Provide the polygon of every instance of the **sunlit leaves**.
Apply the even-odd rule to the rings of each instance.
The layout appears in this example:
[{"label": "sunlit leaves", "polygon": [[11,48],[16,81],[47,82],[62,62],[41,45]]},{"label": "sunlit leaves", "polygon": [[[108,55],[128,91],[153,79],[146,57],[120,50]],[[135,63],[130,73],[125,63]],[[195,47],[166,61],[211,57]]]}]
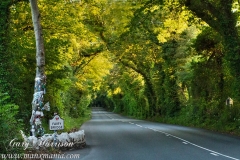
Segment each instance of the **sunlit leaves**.
[{"label": "sunlit leaves", "polygon": [[168,2],[170,3],[165,3],[160,12],[158,13],[160,13],[162,17],[161,21],[162,25],[163,26],[157,27],[153,30],[157,33],[158,33],[158,40],[162,43],[167,42],[167,40],[176,38],[175,35],[181,33],[188,28],[188,22],[187,22],[190,12],[183,8],[178,8],[179,6],[180,5],[172,2]]}]

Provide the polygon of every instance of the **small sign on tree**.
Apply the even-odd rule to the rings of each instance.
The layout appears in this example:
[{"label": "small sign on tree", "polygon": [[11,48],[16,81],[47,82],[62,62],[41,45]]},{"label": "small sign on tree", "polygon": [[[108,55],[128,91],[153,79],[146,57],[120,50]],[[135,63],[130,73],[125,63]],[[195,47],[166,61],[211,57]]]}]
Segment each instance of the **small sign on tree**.
[{"label": "small sign on tree", "polygon": [[64,128],[64,120],[60,118],[60,116],[59,115],[55,115],[53,119],[49,120],[49,129],[52,130],[56,130],[54,131],[59,130],[63,130]]},{"label": "small sign on tree", "polygon": [[226,101],[226,105],[231,107],[232,105],[233,107],[233,99],[229,97],[228,97]]}]

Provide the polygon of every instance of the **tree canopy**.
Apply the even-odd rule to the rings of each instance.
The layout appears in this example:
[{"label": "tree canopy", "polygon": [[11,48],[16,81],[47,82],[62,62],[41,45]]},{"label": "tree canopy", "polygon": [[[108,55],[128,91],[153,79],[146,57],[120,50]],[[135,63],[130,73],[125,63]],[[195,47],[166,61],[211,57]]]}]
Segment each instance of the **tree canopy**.
[{"label": "tree canopy", "polygon": [[[67,0],[38,0],[41,17],[46,57],[47,94],[45,96],[45,101],[49,101],[52,107],[51,113],[47,113],[46,118],[51,117],[52,113],[56,111],[65,118],[71,117],[75,118],[88,115],[87,108],[91,106],[101,106],[113,111],[122,113],[139,118],[159,120],[163,122],[200,126],[224,131],[239,132],[240,120],[240,72],[239,63],[240,59],[239,44],[239,1],[235,0],[143,0],[139,1],[133,0],[81,0],[77,1]],[[35,73],[35,47],[34,34],[30,11],[29,2],[24,0],[12,1],[5,0],[0,2],[0,32],[0,59],[1,69],[0,81],[1,85],[0,89],[2,93],[7,93],[11,98],[10,104],[14,103],[19,106],[19,112],[14,116],[27,122],[31,113],[31,98],[34,91],[32,87]],[[228,96],[234,100],[234,105],[230,107],[225,102]]]}]

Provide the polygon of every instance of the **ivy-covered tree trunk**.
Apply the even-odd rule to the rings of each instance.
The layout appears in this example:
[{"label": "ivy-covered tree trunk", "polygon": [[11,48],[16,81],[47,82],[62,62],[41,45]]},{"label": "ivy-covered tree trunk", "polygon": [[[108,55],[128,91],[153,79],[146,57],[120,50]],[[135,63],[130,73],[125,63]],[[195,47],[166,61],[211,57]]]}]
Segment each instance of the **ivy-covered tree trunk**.
[{"label": "ivy-covered tree trunk", "polygon": [[233,0],[220,0],[212,2],[211,0],[202,1],[192,0],[180,0],[183,4],[187,6],[195,15],[203,20],[223,37],[224,49],[225,50],[224,57],[231,71],[231,73],[235,80],[232,84],[233,84],[234,92],[228,96],[233,96],[240,100],[240,65],[239,67],[240,59],[240,52],[239,45],[240,45],[238,33],[236,26],[237,18],[236,13],[232,13],[232,8]]},{"label": "ivy-covered tree trunk", "polygon": [[123,60],[121,60],[121,62],[123,65],[132,69],[136,72],[140,74],[144,79],[146,87],[145,85],[145,94],[148,99],[149,103],[149,116],[152,117],[154,116],[159,112],[156,107],[157,103],[157,98],[154,88],[153,84],[149,75],[143,70],[137,68],[133,66],[127,62]]},{"label": "ivy-covered tree trunk", "polygon": [[237,34],[233,34],[235,35],[225,35],[224,37],[225,43],[224,41],[225,47],[225,54],[224,58],[227,62],[228,67],[229,66],[232,76],[234,79],[233,85],[232,86],[233,90],[233,94],[228,96],[233,96],[238,99],[239,102],[240,100],[240,64],[239,66],[240,60],[240,50],[239,45],[240,47],[239,39]]},{"label": "ivy-covered tree trunk", "polygon": [[162,72],[162,76],[164,77],[162,85],[163,92],[162,109],[161,111],[162,115],[173,116],[179,111],[180,107],[180,101],[178,95],[178,88],[176,74],[176,62],[173,58],[177,53],[177,48],[179,44],[178,44],[176,40],[172,40],[167,42],[163,45],[163,54],[162,56],[164,60],[164,64],[163,66],[164,70]]},{"label": "ivy-covered tree trunk", "polygon": [[150,115],[148,116],[152,117],[155,116],[159,112],[156,108],[157,99],[155,98],[157,97],[155,93],[153,85],[150,78],[149,79],[146,75],[142,75],[144,78],[146,87],[145,85],[145,95],[147,96],[149,103],[149,109],[150,113],[149,113]]},{"label": "ivy-covered tree trunk", "polygon": [[43,134],[43,130],[41,126],[41,122],[40,118],[43,116],[42,111],[43,110],[44,110],[43,100],[43,96],[45,93],[46,78],[45,71],[45,55],[44,48],[43,35],[41,26],[40,21],[40,15],[37,3],[37,0],[30,0],[31,10],[32,14],[32,18],[34,29],[36,44],[36,73],[34,90],[34,94],[32,104],[32,116],[30,120],[30,124],[32,125],[32,129],[31,131],[32,135],[36,134],[33,132],[37,131],[37,132],[40,136]]}]

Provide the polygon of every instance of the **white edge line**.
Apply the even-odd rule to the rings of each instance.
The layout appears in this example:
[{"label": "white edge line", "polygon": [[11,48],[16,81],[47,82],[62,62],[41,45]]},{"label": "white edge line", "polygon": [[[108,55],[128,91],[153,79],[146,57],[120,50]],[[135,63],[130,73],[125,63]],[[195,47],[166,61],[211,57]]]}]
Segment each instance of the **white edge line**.
[{"label": "white edge line", "polygon": [[[168,135],[180,140],[181,140],[196,147],[197,147],[210,152],[224,157],[235,160],[240,160],[240,159],[235,158],[227,155],[222,154],[218,152],[205,148],[196,144],[190,142],[178,137],[167,133],[159,130],[156,130],[159,132],[164,134],[168,134]],[[153,128],[148,128],[151,129]]]},{"label": "white edge line", "polygon": [[[183,141],[183,143],[191,144],[192,145],[201,149],[211,152],[210,154],[217,156],[220,156],[218,155],[231,159],[236,160],[240,160],[240,159],[225,155],[215,151],[208,149],[198,145],[185,140],[181,138],[170,134],[156,129],[148,127],[144,127],[144,128],[159,132],[165,134],[166,136],[170,136]],[[113,119],[113,118],[109,116],[107,116],[113,120],[117,120],[118,119]],[[136,125],[140,127],[142,127],[141,125],[135,124]],[[129,122],[130,124],[134,124],[135,123]]]}]

